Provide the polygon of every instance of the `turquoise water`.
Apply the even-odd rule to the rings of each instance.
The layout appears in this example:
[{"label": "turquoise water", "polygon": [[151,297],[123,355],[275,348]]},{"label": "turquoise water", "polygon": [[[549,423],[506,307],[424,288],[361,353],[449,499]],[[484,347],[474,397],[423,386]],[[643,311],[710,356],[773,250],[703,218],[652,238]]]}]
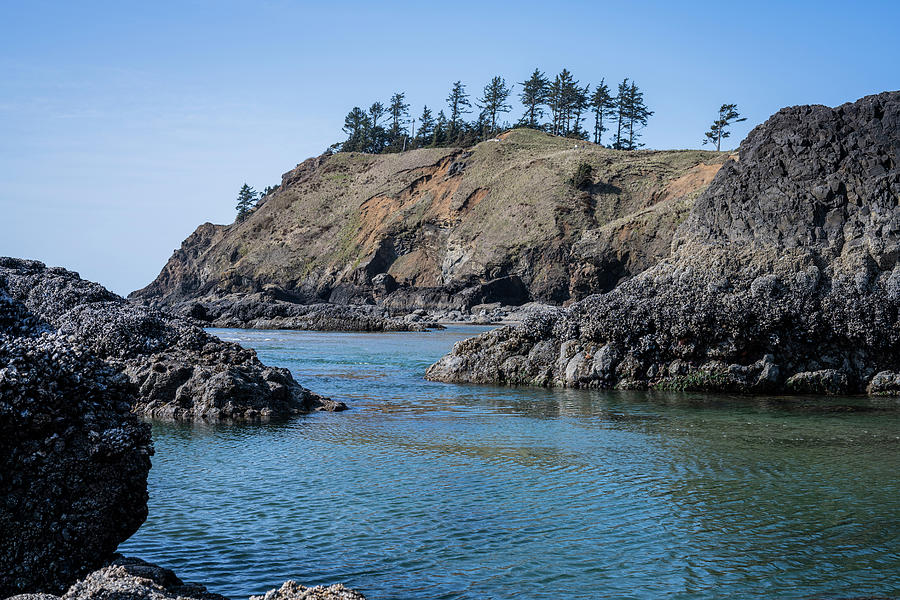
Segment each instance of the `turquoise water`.
[{"label": "turquoise water", "polygon": [[761,398],[458,386],[423,381],[424,369],[459,340],[482,329],[459,327],[423,334],[373,334],[216,330],[218,336],[257,348],[262,361],[290,368],[303,385],[347,402],[351,410],[337,414],[313,414],[277,424],[257,426],[184,426],[154,423],[156,451],[150,476],[150,518],[119,550],[174,569],[183,579],[203,582],[212,590],[238,599],[266,591],[291,577],[305,584],[343,582],[374,599],[727,598],[831,598],[900,594],[900,411],[892,401]]}]

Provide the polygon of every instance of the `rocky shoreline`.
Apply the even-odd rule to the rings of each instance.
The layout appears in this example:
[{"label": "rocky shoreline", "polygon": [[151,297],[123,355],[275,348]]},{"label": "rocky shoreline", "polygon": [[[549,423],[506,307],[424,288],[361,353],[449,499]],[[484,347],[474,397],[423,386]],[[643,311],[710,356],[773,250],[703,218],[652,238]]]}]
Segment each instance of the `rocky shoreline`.
[{"label": "rocky shoreline", "polygon": [[427,378],[438,381],[599,388],[836,394],[900,395],[900,207],[900,92],[888,92],[837,107],[803,106],[783,109],[753,131],[741,145],[739,160],[727,162],[697,202],[673,239],[673,255],[607,293],[588,297],[567,309],[527,319],[521,326],[502,328],[462,342],[427,371]]},{"label": "rocky shoreline", "polygon": [[0,290],[16,303],[47,331],[55,332],[68,343],[83,347],[115,369],[124,373],[138,391],[132,409],[147,417],[181,420],[256,420],[282,417],[314,410],[341,410],[347,407],[343,403],[322,397],[299,385],[287,369],[267,366],[260,362],[254,351],[216,338],[192,322],[165,312],[131,303],[95,283],[83,280],[77,274],[61,268],[48,268],[41,262],[0,257]]},{"label": "rocky shoreline", "polygon": [[[224,419],[289,413],[328,402],[299,387],[286,370],[274,370],[259,363],[254,354],[234,344],[228,344],[177,318],[131,305],[101,287],[62,269],[48,269],[39,262],[2,258],[0,266],[0,418],[0,597],[13,596],[19,600],[168,599],[226,600],[197,584],[184,584],[170,571],[136,559],[125,559],[114,554],[118,545],[137,531],[147,517],[147,481],[153,450],[149,425],[139,420],[137,415]],[[308,588],[289,582],[255,600],[365,600],[362,595],[340,586]],[[203,389],[191,383],[194,377],[203,382]],[[172,370],[182,373],[177,377],[164,378]],[[184,380],[178,387],[165,383]]]},{"label": "rocky shoreline", "polygon": [[[116,556],[104,565],[73,584],[59,595],[44,593],[28,593],[11,596],[7,600],[205,600],[229,600],[224,596],[210,592],[204,585],[196,583],[185,583],[171,570],[134,558]],[[271,590],[260,596],[251,596],[249,600],[365,600],[363,594],[340,585],[305,587],[289,579],[279,588]]]},{"label": "rocky shoreline", "polygon": [[376,305],[301,304],[277,298],[270,293],[237,294],[186,301],[172,306],[171,312],[202,327],[357,332],[422,332],[444,329],[447,324],[489,325],[520,322],[532,314],[555,310],[554,306],[538,303],[529,303],[519,306],[504,305],[500,303],[479,304],[467,309],[415,309],[408,313],[398,312]]}]

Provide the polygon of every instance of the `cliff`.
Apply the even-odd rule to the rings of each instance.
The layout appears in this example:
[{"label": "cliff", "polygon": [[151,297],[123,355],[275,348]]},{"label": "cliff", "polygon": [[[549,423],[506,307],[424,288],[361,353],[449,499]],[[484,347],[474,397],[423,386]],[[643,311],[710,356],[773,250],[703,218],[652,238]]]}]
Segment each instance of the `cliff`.
[{"label": "cliff", "polygon": [[900,323],[900,265],[900,92],[888,92],[837,107],[801,106],[783,109],[750,133],[740,146],[739,161],[728,161],[696,202],[674,237],[672,255],[608,293],[591,296],[567,309],[536,316],[517,328],[505,328],[462,342],[427,371],[430,379],[556,386],[833,393],[860,392],[887,395],[900,392]]},{"label": "cliff", "polygon": [[[728,156],[723,153],[692,151],[616,151],[531,130],[514,130],[495,140],[484,142],[471,149],[423,149],[397,154],[373,155],[342,153],[310,159],[284,175],[281,187],[242,222],[229,225],[202,224],[173,255],[154,282],[130,297],[156,305],[173,306],[195,300],[263,293],[276,303],[378,304],[398,314],[418,309],[467,309],[482,303],[521,304],[531,300],[558,303],[608,289],[668,256],[673,230]],[[570,181],[579,163],[591,164],[593,177],[577,190]]]}]

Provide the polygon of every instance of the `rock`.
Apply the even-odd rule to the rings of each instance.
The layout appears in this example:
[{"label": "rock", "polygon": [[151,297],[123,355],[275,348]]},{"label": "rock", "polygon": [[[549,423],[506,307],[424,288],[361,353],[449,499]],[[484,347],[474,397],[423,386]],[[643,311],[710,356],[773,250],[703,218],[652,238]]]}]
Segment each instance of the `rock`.
[{"label": "rock", "polygon": [[432,321],[412,321],[406,318],[394,316],[382,308],[371,305],[349,305],[322,303],[304,304],[274,299],[265,293],[231,294],[218,297],[210,297],[187,301],[173,306],[171,310],[177,314],[200,321],[196,315],[203,315],[201,325],[208,327],[364,332],[411,331],[424,331],[443,328]]},{"label": "rock", "polygon": [[95,283],[83,280],[76,274],[60,268],[48,268],[40,262],[0,257],[0,281],[11,297],[38,318],[49,331],[55,331],[89,349],[108,364],[125,373],[138,390],[133,407],[136,412],[152,417],[185,420],[254,420],[280,417],[312,410],[342,410],[346,405],[317,395],[299,385],[288,370],[263,365],[253,351],[211,336],[190,320],[151,308],[130,303]]},{"label": "rock", "polygon": [[149,427],[130,412],[136,391],[127,378],[70,336],[57,331],[10,296],[0,276],[0,490],[0,597],[22,592],[58,592],[112,556],[117,546],[140,527],[147,515],[147,476],[153,451]]},{"label": "rock", "polygon": [[832,395],[846,394],[849,386],[846,374],[836,369],[825,369],[816,371],[807,371],[795,374],[788,378],[785,384],[787,389],[793,392]]},{"label": "rock", "polygon": [[[116,556],[104,566],[76,582],[61,596],[46,594],[24,594],[7,598],[7,600],[229,600],[225,597],[211,592],[201,584],[183,582],[172,571],[138,559]],[[363,595],[340,584],[307,588],[292,581],[287,581],[280,588],[271,590],[262,596],[251,596],[250,600],[366,600]]]},{"label": "rock", "polygon": [[[893,393],[893,373],[900,362],[898,271],[900,237],[900,91],[871,96],[833,109],[821,106],[786,108],[752,131],[740,148],[740,160],[727,162],[699,198],[674,237],[672,255],[606,293],[591,296],[562,311],[525,319],[518,328],[504,328],[455,345],[453,352],[428,368],[429,380],[515,384],[531,384],[530,373],[550,369],[545,385],[683,389],[714,391],[840,393],[862,392],[866,381],[870,393]],[[619,348],[614,376],[601,375],[571,348]],[[549,359],[530,352],[536,344],[550,342],[563,353]],[[515,371],[500,367],[517,363]]]},{"label": "rock", "polygon": [[358,592],[349,589],[340,584],[333,585],[328,587],[320,586],[309,588],[300,585],[293,581],[287,581],[278,590],[271,590],[263,596],[251,596],[249,600],[365,600],[364,596]]},{"label": "rock", "polygon": [[867,387],[867,394],[875,396],[900,396],[900,373],[889,371],[881,371],[874,376]]}]

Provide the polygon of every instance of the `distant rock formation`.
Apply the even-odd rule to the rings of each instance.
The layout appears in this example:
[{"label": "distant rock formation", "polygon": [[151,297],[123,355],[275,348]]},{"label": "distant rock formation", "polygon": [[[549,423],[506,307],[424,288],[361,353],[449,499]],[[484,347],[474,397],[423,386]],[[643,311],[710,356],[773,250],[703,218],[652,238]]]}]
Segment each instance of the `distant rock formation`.
[{"label": "distant rock formation", "polygon": [[740,146],[740,160],[727,162],[696,202],[674,238],[672,256],[605,294],[588,297],[566,310],[534,316],[518,328],[504,328],[460,343],[427,372],[432,380],[581,387],[651,388],[756,392],[783,391],[836,394],[862,392],[887,395],[900,393],[900,265],[900,92],[887,92],[837,107],[801,106],[783,109],[752,131]]},{"label": "distant rock formation", "polygon": [[0,276],[0,491],[0,598],[23,591],[61,592],[73,581],[110,558],[118,545],[138,529],[147,516],[147,479],[152,451],[149,426],[140,422],[130,411],[135,392],[128,379],[63,333],[57,332],[8,295]]},{"label": "distant rock formation", "polygon": [[[203,224],[183,242],[153,282],[130,297],[156,306],[190,308],[192,301],[213,309],[242,296],[253,296],[271,303],[277,322],[312,328],[333,328],[333,321],[288,305],[375,305],[393,315],[407,315],[415,310],[468,312],[478,304],[520,305],[532,301],[556,304],[610,288],[667,257],[675,229],[729,154],[698,151],[617,151],[532,130],[517,129],[504,134],[500,142],[486,142],[469,149],[422,149],[396,154],[375,155],[342,153],[310,159],[284,175],[280,188],[243,221],[229,225]],[[384,330],[394,325],[350,312],[348,322],[366,330]],[[577,189],[570,180],[581,163],[592,165],[592,179]],[[236,322],[266,327],[266,310]]]},{"label": "distant rock formation", "polygon": [[138,390],[133,407],[136,412],[156,418],[184,420],[251,420],[284,416],[314,410],[342,410],[344,405],[313,393],[298,384],[287,369],[264,366],[252,350],[219,339],[186,320],[151,308],[132,304],[95,283],[83,280],[75,273],[59,268],[48,268],[40,262],[0,257],[0,285],[12,299],[21,304],[51,330],[88,349],[112,366],[124,372]]}]

